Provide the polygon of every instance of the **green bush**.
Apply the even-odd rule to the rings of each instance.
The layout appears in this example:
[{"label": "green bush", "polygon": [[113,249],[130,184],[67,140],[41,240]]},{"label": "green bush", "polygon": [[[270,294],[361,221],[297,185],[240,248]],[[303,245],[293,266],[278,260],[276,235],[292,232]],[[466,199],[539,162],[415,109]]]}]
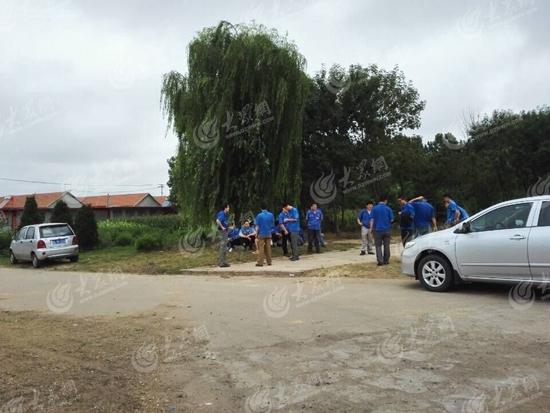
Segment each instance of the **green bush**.
[{"label": "green bush", "polygon": [[132,244],[134,239],[130,233],[124,232],[120,232],[122,233],[117,234],[113,240],[113,244],[117,246],[127,246]]},{"label": "green bush", "polygon": [[106,220],[99,222],[98,227],[99,236],[102,247],[108,247],[116,245],[121,245],[119,239],[124,233],[122,245],[129,245],[124,243],[129,235],[131,240],[136,240],[146,235],[163,240],[164,244],[172,248],[177,248],[178,242],[185,230],[184,229],[184,221],[180,215],[160,215],[158,216],[149,216],[126,218],[122,218],[110,220]]},{"label": "green bush", "polygon": [[185,228],[185,223],[182,216],[177,214],[172,214],[168,215],[155,215],[125,218],[122,221],[133,224],[136,224],[140,226],[144,226],[160,230],[164,232],[171,232],[180,230]]},{"label": "green bush", "polygon": [[8,250],[11,243],[12,238],[12,234],[11,231],[4,229],[0,229],[0,251],[6,251]]},{"label": "green bush", "polygon": [[78,239],[79,245],[82,249],[91,249],[97,246],[99,242],[98,233],[98,228],[93,210],[89,205],[85,205],[78,211],[75,222],[75,228]]},{"label": "green bush", "polygon": [[152,234],[147,234],[140,237],[136,240],[135,245],[136,249],[143,252],[150,251],[161,250],[163,246],[162,243],[161,238]]}]

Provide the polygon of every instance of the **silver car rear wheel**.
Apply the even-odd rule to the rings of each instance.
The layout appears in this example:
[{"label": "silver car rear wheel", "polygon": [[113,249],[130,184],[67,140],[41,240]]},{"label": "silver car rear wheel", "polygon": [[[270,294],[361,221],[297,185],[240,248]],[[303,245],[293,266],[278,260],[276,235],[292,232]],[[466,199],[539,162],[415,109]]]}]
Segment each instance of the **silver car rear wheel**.
[{"label": "silver car rear wheel", "polygon": [[32,266],[35,268],[39,268],[41,263],[40,261],[34,253],[32,255]]}]

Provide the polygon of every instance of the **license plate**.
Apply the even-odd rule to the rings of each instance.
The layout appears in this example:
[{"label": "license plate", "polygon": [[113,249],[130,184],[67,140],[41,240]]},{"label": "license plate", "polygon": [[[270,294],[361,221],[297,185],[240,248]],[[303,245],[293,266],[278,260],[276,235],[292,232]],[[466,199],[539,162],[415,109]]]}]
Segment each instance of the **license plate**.
[{"label": "license plate", "polygon": [[52,240],[52,244],[55,245],[62,245],[66,244],[66,239],[58,239],[56,240]]}]

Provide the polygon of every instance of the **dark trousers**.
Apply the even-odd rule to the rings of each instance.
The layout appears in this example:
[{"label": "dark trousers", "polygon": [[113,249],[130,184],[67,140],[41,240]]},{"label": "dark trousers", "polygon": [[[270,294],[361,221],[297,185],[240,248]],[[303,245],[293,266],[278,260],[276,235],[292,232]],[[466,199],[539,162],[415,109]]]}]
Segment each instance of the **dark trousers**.
[{"label": "dark trousers", "polygon": [[240,246],[242,245],[246,250],[247,246],[250,250],[251,249],[255,246],[255,236],[251,236],[250,239],[238,236],[240,237],[233,239],[229,241],[230,247],[232,248],[236,246]]},{"label": "dark trousers", "polygon": [[286,234],[282,233],[281,244],[283,250],[283,254],[286,256],[288,256],[288,244],[290,240],[290,233]]},{"label": "dark trousers", "polygon": [[308,252],[312,252],[313,250],[313,246],[315,246],[315,249],[318,254],[320,251],[321,239],[321,235],[320,230],[310,229],[308,229]]},{"label": "dark trousers", "polygon": [[295,259],[299,258],[298,242],[299,234],[298,232],[290,232],[290,238],[291,246],[292,258],[296,258]]},{"label": "dark trousers", "polygon": [[401,229],[401,237],[403,246],[408,242],[414,239],[415,232],[414,229]]},{"label": "dark trousers", "polygon": [[380,264],[385,264],[389,263],[390,255],[390,251],[391,231],[374,231],[374,235],[376,252],[377,262]]}]

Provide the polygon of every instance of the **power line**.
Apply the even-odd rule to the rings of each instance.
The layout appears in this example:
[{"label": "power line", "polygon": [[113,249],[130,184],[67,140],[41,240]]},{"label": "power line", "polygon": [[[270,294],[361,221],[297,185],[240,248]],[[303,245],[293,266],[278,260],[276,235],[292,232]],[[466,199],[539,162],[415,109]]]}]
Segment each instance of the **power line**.
[{"label": "power line", "polygon": [[4,181],[24,183],[40,184],[49,185],[68,186],[78,188],[92,187],[105,188],[118,187],[123,188],[134,187],[138,188],[153,187],[158,188],[160,184],[82,184],[74,185],[70,183],[51,182],[45,181],[31,180],[27,180],[10,178],[6,178],[0,177],[0,180]]}]

